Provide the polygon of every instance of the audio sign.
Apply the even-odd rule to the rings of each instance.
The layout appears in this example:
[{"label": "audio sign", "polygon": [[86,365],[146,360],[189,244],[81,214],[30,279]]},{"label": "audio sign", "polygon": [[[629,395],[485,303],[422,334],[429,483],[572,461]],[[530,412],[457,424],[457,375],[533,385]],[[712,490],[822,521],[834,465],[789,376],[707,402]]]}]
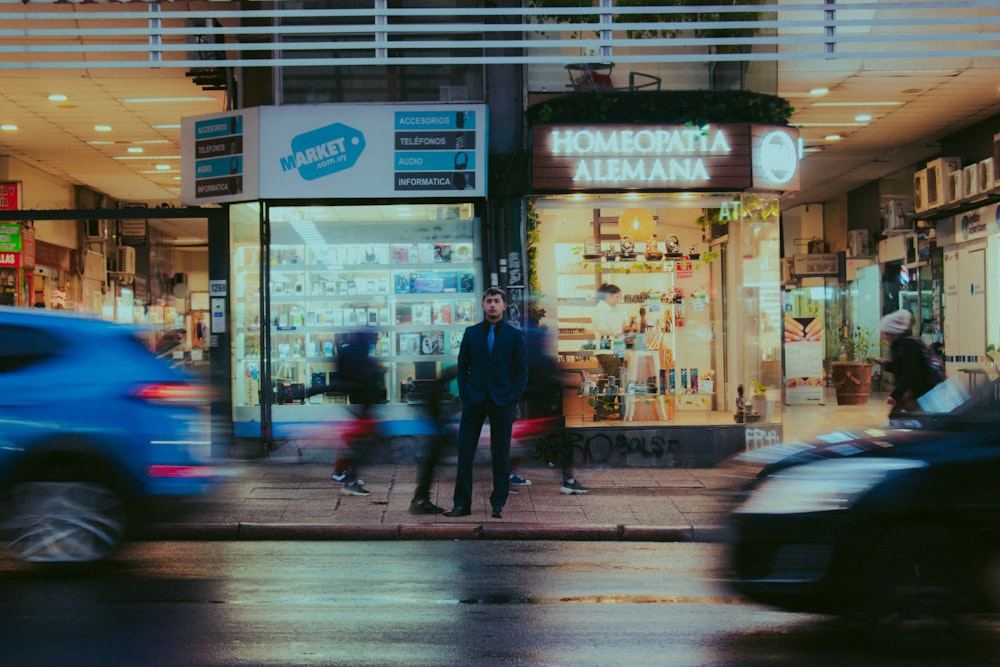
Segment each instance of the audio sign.
[{"label": "audio sign", "polygon": [[533,188],[540,190],[583,190],[618,189],[739,191],[750,189],[790,191],[798,188],[798,134],[794,128],[734,124],[710,125],[698,127],[687,125],[608,125],[536,126],[533,131],[532,176]]}]

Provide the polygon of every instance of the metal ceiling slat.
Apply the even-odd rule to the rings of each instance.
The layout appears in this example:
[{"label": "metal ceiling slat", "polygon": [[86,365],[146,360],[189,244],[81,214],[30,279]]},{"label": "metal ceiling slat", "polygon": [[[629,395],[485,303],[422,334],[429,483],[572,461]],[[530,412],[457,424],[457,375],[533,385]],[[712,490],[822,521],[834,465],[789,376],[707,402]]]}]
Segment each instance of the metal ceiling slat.
[{"label": "metal ceiling slat", "polygon": [[[829,58],[909,58],[928,54],[898,47],[915,41],[939,57],[962,58],[1000,55],[992,45],[1000,43],[1000,0],[973,0],[930,2],[813,3],[700,6],[699,11],[721,14],[740,13],[739,20],[609,23],[610,17],[657,14],[681,17],[689,14],[691,7],[591,8],[544,9],[526,8],[396,8],[344,9],[178,10],[169,4],[141,5],[130,11],[108,11],[100,4],[75,4],[72,11],[33,11],[20,2],[0,1],[0,67],[30,69],[198,67],[203,61],[168,57],[195,50],[229,55],[227,67],[292,67],[436,64],[440,65],[565,63],[579,58],[580,48],[597,48],[602,55],[613,51],[616,62],[772,61]],[[681,38],[640,39],[627,32],[672,28],[705,30],[704,34]],[[714,30],[751,28],[763,31],[753,38],[713,38]],[[713,47],[742,44],[765,48],[748,54],[712,53]],[[532,23],[533,16],[558,14],[578,18],[574,24]],[[573,31],[595,34],[595,39],[534,39],[541,34],[568,34]],[[190,44],[196,39],[214,36],[232,37],[236,43]],[[274,26],[242,26],[240,21],[274,19]],[[324,20],[371,19],[372,23],[324,23]],[[75,27],[37,27],[55,21],[72,22]],[[878,47],[876,51],[850,52],[845,48]],[[877,19],[858,19],[864,12],[877,12]],[[322,52],[306,58],[296,57],[302,51]],[[217,19],[226,22],[219,27],[204,27]],[[422,50],[434,50],[433,57],[421,58]],[[448,36],[440,41],[412,38]],[[257,53],[272,55],[268,58],[247,58]],[[757,20],[744,20],[747,12],[756,14]],[[498,17],[507,17],[512,23],[495,23]],[[484,55],[468,56],[470,50],[484,51]],[[480,35],[509,35],[501,40]],[[587,19],[605,19],[605,23],[587,23]],[[55,56],[40,63],[38,55]],[[513,49],[522,53],[493,53]],[[329,38],[352,36],[350,41]],[[114,52],[116,59],[100,58]],[[682,50],[701,49],[696,55]],[[466,33],[471,39],[454,39]],[[20,11],[6,9],[16,4]]]}]

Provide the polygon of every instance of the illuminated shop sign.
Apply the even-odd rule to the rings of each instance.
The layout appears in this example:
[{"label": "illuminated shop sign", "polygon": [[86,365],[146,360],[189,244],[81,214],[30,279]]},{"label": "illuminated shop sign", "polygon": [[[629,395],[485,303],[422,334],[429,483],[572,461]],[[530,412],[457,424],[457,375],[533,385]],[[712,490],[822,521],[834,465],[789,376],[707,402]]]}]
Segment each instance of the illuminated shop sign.
[{"label": "illuminated shop sign", "polygon": [[187,205],[275,198],[292,199],[418,197],[486,197],[488,108],[484,105],[369,105],[319,104],[248,108],[235,113],[214,114],[182,119],[182,202]]},{"label": "illuminated shop sign", "polygon": [[538,126],[533,130],[532,183],[535,190],[607,190],[630,189],[663,190],[770,190],[784,192],[798,190],[799,137],[795,128],[742,124],[724,124],[703,126],[599,125]]}]

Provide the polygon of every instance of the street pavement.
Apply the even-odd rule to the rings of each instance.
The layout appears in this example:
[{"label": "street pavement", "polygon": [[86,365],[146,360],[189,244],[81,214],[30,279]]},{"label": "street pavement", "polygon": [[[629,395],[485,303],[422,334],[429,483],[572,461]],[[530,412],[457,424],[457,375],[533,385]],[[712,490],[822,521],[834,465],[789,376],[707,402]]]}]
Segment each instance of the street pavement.
[{"label": "street pavement", "polygon": [[[728,513],[741,497],[740,489],[754,471],[727,463],[711,468],[576,467],[576,475],[590,493],[562,495],[560,471],[537,461],[522,464],[517,471],[532,482],[530,486],[514,486],[501,520],[490,517],[491,474],[489,464],[476,464],[472,515],[458,518],[408,513],[418,470],[415,463],[394,463],[363,466],[360,474],[371,494],[365,497],[341,495],[341,485],[330,482],[332,465],[278,452],[266,458],[227,464],[228,474],[215,493],[202,499],[184,521],[155,524],[138,534],[139,539],[263,540],[538,539],[654,541],[716,541],[725,539]],[[837,406],[834,400],[823,406],[790,406],[784,412],[785,439],[806,438],[819,433],[855,425],[874,426],[885,422],[884,396],[875,395],[868,406]],[[431,502],[450,510],[455,473],[454,459],[439,465],[431,495]]]},{"label": "street pavement", "polygon": [[[231,464],[228,475],[214,494],[201,500],[183,522],[157,524],[142,531],[142,539],[260,540],[269,539],[387,540],[392,539],[551,539],[673,541],[712,541],[721,539],[727,514],[745,477],[729,467],[702,469],[654,468],[577,468],[576,476],[589,490],[588,494],[561,494],[562,478],[557,468],[522,466],[518,472],[532,482],[530,486],[513,486],[502,519],[492,519],[489,498],[492,487],[490,465],[477,463],[474,472],[474,499],[470,516],[458,518],[410,514],[409,507],[416,484],[417,465],[400,463],[365,466],[360,474],[371,494],[366,497],[341,495],[341,485],[330,482],[331,465],[321,463],[264,460]],[[430,499],[444,509],[451,509],[455,464],[441,464]]]}]

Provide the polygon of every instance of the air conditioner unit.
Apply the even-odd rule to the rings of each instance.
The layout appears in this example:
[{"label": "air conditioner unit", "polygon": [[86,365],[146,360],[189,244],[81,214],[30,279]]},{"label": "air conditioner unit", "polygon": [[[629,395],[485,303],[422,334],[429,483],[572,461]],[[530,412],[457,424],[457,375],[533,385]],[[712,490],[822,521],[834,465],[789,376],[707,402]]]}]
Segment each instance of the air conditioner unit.
[{"label": "air conditioner unit", "polygon": [[869,257],[872,253],[869,238],[869,232],[865,229],[849,230],[847,238],[848,248],[848,256],[853,258],[860,257]]},{"label": "air conditioner unit", "polygon": [[979,186],[979,180],[978,175],[979,167],[977,162],[962,168],[962,190],[960,199],[968,199],[980,193]]},{"label": "air conditioner unit", "polygon": [[905,209],[905,202],[901,199],[889,199],[883,203],[882,209],[883,231],[888,234],[910,229],[910,222],[906,220]]},{"label": "air conditioner unit", "polygon": [[914,209],[916,213],[922,213],[928,210],[927,187],[927,171],[925,169],[914,172]]},{"label": "air conditioner unit", "polygon": [[978,167],[977,173],[978,189],[979,193],[986,193],[993,189],[995,176],[994,173],[994,163],[993,158],[987,158],[977,163]]},{"label": "air conditioner unit", "polygon": [[992,187],[1000,186],[1000,133],[994,135],[993,142],[992,159],[992,163],[994,166],[994,179]]},{"label": "air conditioner unit", "polygon": [[942,157],[929,162],[926,167],[927,179],[927,205],[930,210],[939,207],[946,203],[945,197],[951,173],[961,169],[961,159],[957,157]]},{"label": "air conditioner unit", "polygon": [[135,275],[135,248],[128,246],[123,246],[118,248],[112,256],[110,272],[120,274],[131,275]]},{"label": "air conditioner unit", "polygon": [[958,170],[950,173],[948,178],[945,196],[946,203],[953,203],[957,202],[963,198],[964,184],[964,170]]}]

